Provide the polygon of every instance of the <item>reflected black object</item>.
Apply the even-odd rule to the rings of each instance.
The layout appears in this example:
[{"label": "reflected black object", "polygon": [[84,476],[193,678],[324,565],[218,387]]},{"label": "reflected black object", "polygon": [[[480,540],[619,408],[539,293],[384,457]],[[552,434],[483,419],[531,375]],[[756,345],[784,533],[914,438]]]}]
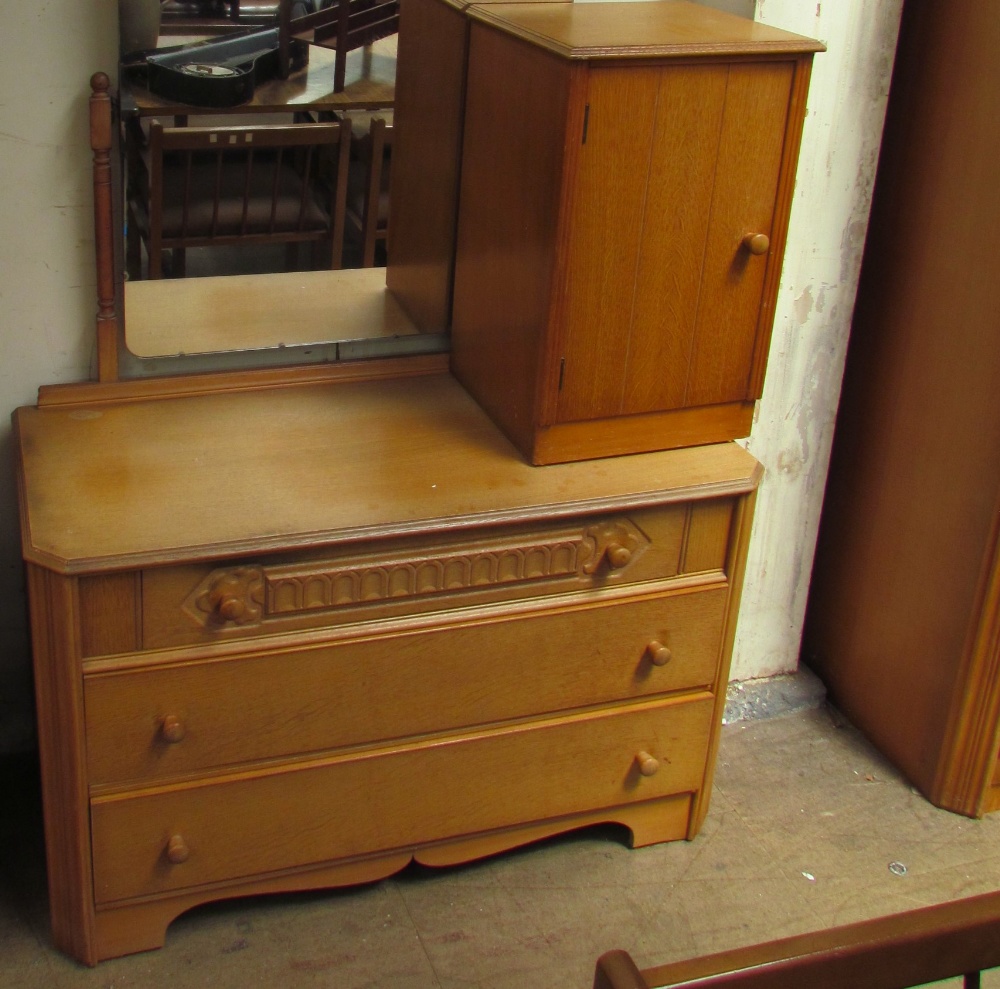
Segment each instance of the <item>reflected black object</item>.
[{"label": "reflected black object", "polygon": [[[279,75],[279,32],[277,28],[163,50],[141,53],[123,66],[132,78],[141,78],[151,93],[171,102],[210,107],[228,107],[237,106],[252,99],[256,85]],[[291,49],[292,69],[298,69],[308,60],[308,44],[293,40]]]}]

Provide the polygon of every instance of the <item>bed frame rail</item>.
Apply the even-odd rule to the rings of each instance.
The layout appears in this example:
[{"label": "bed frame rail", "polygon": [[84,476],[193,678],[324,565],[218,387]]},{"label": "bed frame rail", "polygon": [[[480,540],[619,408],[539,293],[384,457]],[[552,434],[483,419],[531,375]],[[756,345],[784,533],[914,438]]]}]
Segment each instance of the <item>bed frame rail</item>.
[{"label": "bed frame rail", "polygon": [[665,989],[669,987],[737,989],[903,989],[953,977],[964,977],[966,989],[979,989],[981,971],[1000,967],[1000,891],[830,929],[654,967],[640,971],[627,951],[615,950],[602,955],[597,963],[593,989]]}]

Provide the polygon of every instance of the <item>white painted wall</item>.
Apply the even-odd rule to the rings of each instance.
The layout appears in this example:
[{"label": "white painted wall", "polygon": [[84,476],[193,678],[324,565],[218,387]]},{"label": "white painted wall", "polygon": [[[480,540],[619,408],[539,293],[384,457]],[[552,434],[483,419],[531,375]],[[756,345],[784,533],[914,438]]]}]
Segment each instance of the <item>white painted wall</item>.
[{"label": "white painted wall", "polygon": [[[765,397],[748,446],[768,469],[759,502],[733,674],[745,679],[794,669],[797,661],[800,629],[846,339],[854,293],[901,0],[757,0],[760,20],[824,40],[831,50],[817,58]],[[112,0],[8,0],[0,4],[0,94],[0,375],[0,753],[32,745],[32,698],[9,417],[16,406],[33,403],[38,385],[87,378],[91,361],[95,300],[87,110],[88,80],[93,71],[113,69],[117,51],[116,6]],[[752,0],[711,0],[715,5],[745,7]]]},{"label": "white painted wall", "polygon": [[9,417],[16,406],[33,403],[40,383],[85,379],[88,375],[96,293],[94,286],[93,221],[87,117],[88,78],[96,70],[114,68],[117,57],[117,11],[114,0],[3,0],[0,4],[0,258],[0,752],[33,746],[32,700],[24,594]]},{"label": "white painted wall", "polygon": [[757,20],[823,41],[829,50],[815,57],[790,226],[765,386],[747,447],[767,470],[758,499],[732,670],[732,679],[748,679],[792,671],[798,664],[801,632],[837,405],[903,0],[757,0]]}]

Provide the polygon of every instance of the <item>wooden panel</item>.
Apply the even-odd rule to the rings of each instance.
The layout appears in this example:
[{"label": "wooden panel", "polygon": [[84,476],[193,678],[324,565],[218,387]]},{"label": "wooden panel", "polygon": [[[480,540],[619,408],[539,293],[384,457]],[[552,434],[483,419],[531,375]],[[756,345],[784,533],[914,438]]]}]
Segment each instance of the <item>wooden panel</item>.
[{"label": "wooden panel", "polygon": [[682,567],[685,572],[706,572],[716,570],[722,571],[727,567],[733,511],[733,502],[726,500],[700,502],[691,506],[691,514]]},{"label": "wooden panel", "polygon": [[460,165],[468,26],[464,13],[441,0],[407,0],[401,7],[397,65],[392,164],[391,205],[392,220],[388,233],[386,283],[418,327],[425,332],[442,332],[450,325],[452,283]]},{"label": "wooden panel", "polygon": [[[708,484],[715,494],[734,494],[755,487],[757,466],[751,455],[736,446],[719,445],[538,470],[524,463],[456,382],[442,375],[416,378],[204,396],[83,408],[19,409],[16,415],[25,495],[22,514],[24,555],[61,569],[95,571],[324,545],[425,532],[430,528],[463,529],[683,501]],[[50,497],[46,492],[73,490],[73,499]],[[370,461],[378,451],[378,469],[357,469]]]},{"label": "wooden panel", "polygon": [[[283,768],[255,776],[240,776],[92,801],[95,894],[98,904],[273,871],[480,832],[605,807],[612,822],[616,806],[698,789],[701,783],[713,701],[706,698],[646,705],[484,733]],[[189,854],[183,864],[171,865],[164,852],[173,835],[181,835]],[[643,751],[660,761],[656,775],[642,776],[635,759]]]},{"label": "wooden panel", "polygon": [[86,753],[81,743],[84,727],[83,695],[78,642],[76,636],[78,609],[76,582],[29,564],[27,571],[34,667],[34,676],[45,834],[50,916],[54,943],[58,948],[89,964],[96,963],[89,819],[87,809]]},{"label": "wooden panel", "polygon": [[[561,526],[512,526],[465,534],[386,541],[373,550],[351,545],[339,552],[313,553],[146,570],[143,574],[143,649],[189,644],[218,644],[237,638],[312,628],[341,627],[348,623],[418,614],[426,616],[502,601],[525,601],[586,590],[606,590],[637,582],[668,579],[678,574],[688,518],[684,504],[584,518]],[[628,561],[612,568],[605,554],[610,533],[633,553]],[[228,618],[219,611],[224,597],[230,599],[240,614]]]},{"label": "wooden panel", "polygon": [[[999,325],[997,253],[983,248],[1000,220],[1000,193],[992,144],[983,133],[987,121],[994,136],[1000,115],[1000,88],[990,84],[1000,39],[1000,21],[988,0],[967,0],[941,5],[906,4],[855,314],[807,617],[804,655],[823,677],[836,703],[925,794],[962,813],[975,814],[995,747],[1000,679],[988,672],[997,655],[985,646],[998,627],[996,581],[988,599],[990,571],[995,575],[1000,459],[999,335],[987,329]],[[968,780],[977,775],[980,793],[969,792]],[[980,629],[986,603],[992,613]]]},{"label": "wooden panel", "polygon": [[677,0],[663,0],[650,6],[619,9],[602,4],[572,4],[561,7],[553,4],[498,4],[472,7],[470,16],[487,23],[494,23],[515,36],[527,39],[568,59],[595,59],[623,55],[645,59],[699,56],[739,56],[766,55],[775,51],[815,52],[824,49],[820,42],[701,4]]},{"label": "wooden panel", "polygon": [[139,574],[126,572],[82,578],[79,583],[81,642],[81,654],[85,657],[127,652],[141,648],[141,593]]},{"label": "wooden panel", "polygon": [[984,571],[973,602],[969,638],[961,655],[951,659],[957,689],[945,727],[937,774],[931,792],[932,799],[942,806],[961,809],[977,816],[987,811],[990,786],[994,781],[1000,744],[1000,512],[996,512],[986,543],[992,554],[984,561]]},{"label": "wooden panel", "polygon": [[679,409],[625,416],[616,416],[556,424],[538,430],[530,454],[532,462],[537,465],[554,464],[656,450],[687,448],[708,444],[716,444],[748,435],[752,424],[753,402],[712,405],[687,409]]},{"label": "wooden panel", "polygon": [[444,332],[450,325],[465,102],[469,23],[465,12],[469,0],[407,0],[401,6],[395,89],[395,109],[392,159],[391,222],[388,233],[386,282],[417,326],[424,332]]},{"label": "wooden panel", "polygon": [[642,228],[642,249],[635,285],[636,295],[627,355],[629,364],[622,412],[638,413],[684,406],[699,302],[710,211],[729,69],[723,64],[671,66],[661,70],[646,205]]},{"label": "wooden panel", "polygon": [[705,269],[687,400],[689,406],[758,398],[748,392],[760,310],[768,263],[780,264],[780,257],[754,256],[741,244],[745,235],[759,232],[771,238],[791,87],[795,65],[791,62],[734,64],[730,67],[705,260]]},{"label": "wooden panel", "polygon": [[988,970],[1000,966],[1000,893],[993,892],[837,927],[682,960],[639,971],[625,951],[610,951],[599,958],[593,989],[635,989],[683,987],[690,989],[797,989],[804,986],[844,989],[863,986],[867,989],[894,989],[901,986],[955,985],[976,986],[982,972],[990,982]]},{"label": "wooden panel", "polygon": [[1000,809],[1000,760],[996,765],[991,784],[987,787],[986,792],[982,801],[981,809],[982,813],[991,813]]},{"label": "wooden panel", "polygon": [[572,73],[556,59],[474,24],[470,40],[466,125],[462,171],[452,335],[452,370],[507,434],[523,449],[530,446],[539,376],[544,374],[543,334],[547,330],[561,206],[565,134],[572,134],[577,144],[582,126],[582,107],[569,99]]},{"label": "wooden panel", "polygon": [[[753,494],[735,504],[728,527],[730,532],[725,569],[729,580],[730,592],[723,635],[723,643],[714,691],[716,704],[713,724],[721,724],[725,708],[727,689],[730,677],[730,667],[740,610],[740,605],[756,499]],[[717,729],[710,737],[704,788],[694,796],[688,838],[692,838],[699,832],[708,810],[721,734]],[[722,520],[715,518],[715,524]]]},{"label": "wooden panel", "polygon": [[[710,591],[562,608],[535,615],[499,611],[437,629],[357,630],[337,644],[277,650],[219,660],[190,661],[87,676],[86,684],[89,772],[92,783],[149,779],[229,764],[443,731],[680,689],[711,686],[717,666],[727,592],[724,586]],[[670,648],[673,657],[661,667],[652,662],[646,647],[655,640]],[[161,731],[167,717],[183,725],[184,738],[172,744]]]},{"label": "wooden panel", "polygon": [[558,423],[614,415],[621,411],[639,253],[649,171],[651,141],[661,72],[654,68],[590,69],[587,93],[589,109],[585,141],[576,136],[581,145],[569,213],[568,246],[556,347],[560,364],[545,386],[558,391]]}]

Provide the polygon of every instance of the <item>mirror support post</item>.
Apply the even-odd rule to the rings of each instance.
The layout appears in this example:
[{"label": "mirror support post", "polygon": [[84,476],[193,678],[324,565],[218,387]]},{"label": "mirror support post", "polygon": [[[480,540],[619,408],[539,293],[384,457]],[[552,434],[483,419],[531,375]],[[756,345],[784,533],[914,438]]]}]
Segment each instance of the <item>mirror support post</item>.
[{"label": "mirror support post", "polygon": [[93,155],[93,180],[95,223],[96,275],[98,300],[98,310],[96,323],[98,380],[102,382],[118,380],[118,321],[115,304],[114,213],[112,198],[112,168],[111,159],[113,118],[109,76],[99,71],[91,77],[90,118],[90,138]]}]

